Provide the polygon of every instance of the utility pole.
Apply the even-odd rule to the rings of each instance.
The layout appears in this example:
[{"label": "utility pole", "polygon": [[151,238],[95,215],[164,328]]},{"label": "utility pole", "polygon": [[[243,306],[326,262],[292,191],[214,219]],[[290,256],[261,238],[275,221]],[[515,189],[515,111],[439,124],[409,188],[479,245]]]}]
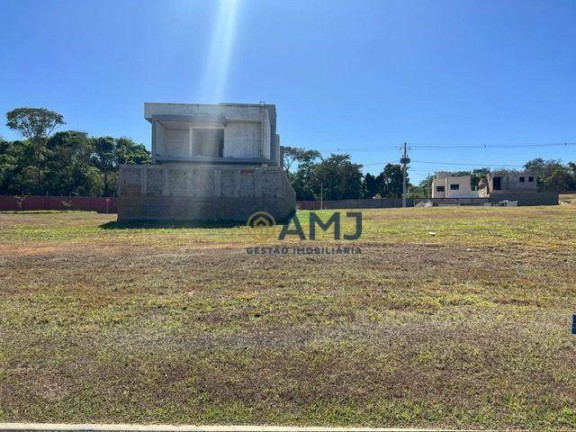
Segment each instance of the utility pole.
[{"label": "utility pole", "polygon": [[410,160],[407,153],[407,146],[405,142],[404,144],[403,151],[403,155],[400,161],[402,165],[403,182],[402,201],[402,207],[405,208],[406,206],[407,184],[407,165],[410,161]]}]

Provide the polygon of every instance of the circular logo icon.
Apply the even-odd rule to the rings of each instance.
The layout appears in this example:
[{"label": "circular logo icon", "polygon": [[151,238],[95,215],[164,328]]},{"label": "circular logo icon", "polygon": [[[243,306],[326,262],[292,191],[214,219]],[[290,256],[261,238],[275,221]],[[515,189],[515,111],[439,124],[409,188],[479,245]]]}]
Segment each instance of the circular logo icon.
[{"label": "circular logo icon", "polygon": [[266,212],[260,211],[252,214],[247,220],[247,226],[253,230],[253,233],[259,240],[264,241],[270,240],[274,237],[276,230],[276,222],[274,217],[270,214]]}]

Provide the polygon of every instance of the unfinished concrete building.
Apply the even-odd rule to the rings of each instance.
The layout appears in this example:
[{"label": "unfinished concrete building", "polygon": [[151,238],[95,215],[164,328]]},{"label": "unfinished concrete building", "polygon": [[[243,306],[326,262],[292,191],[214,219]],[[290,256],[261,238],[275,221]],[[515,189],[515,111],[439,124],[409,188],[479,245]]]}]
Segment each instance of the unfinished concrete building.
[{"label": "unfinished concrete building", "polygon": [[119,186],[118,217],[120,221],[139,220],[224,220],[245,221],[253,213],[259,211],[268,212],[278,220],[285,220],[295,212],[295,194],[281,165],[279,139],[276,130],[276,106],[268,104],[221,104],[215,105],[197,104],[145,103],[145,118],[152,124],[152,165],[125,165],[120,168]]},{"label": "unfinished concrete building", "polygon": [[488,173],[486,179],[483,179],[480,183],[479,197],[486,197],[498,195],[524,193],[537,193],[537,183],[536,174],[529,172],[509,172],[499,171],[501,172]]},{"label": "unfinished concrete building", "polygon": [[490,199],[490,202],[497,203],[505,201],[515,201],[520,206],[551,205],[557,205],[559,196],[557,192],[538,192],[537,176],[533,173],[528,171],[522,172],[513,172],[499,171],[497,172],[489,173],[485,179],[481,180],[479,187],[479,198]]}]

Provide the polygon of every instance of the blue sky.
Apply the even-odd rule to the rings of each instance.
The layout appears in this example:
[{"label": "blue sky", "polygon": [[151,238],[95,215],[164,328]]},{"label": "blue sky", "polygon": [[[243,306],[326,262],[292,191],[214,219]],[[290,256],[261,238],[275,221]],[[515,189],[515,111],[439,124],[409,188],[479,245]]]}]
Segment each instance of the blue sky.
[{"label": "blue sky", "polygon": [[[399,160],[399,147],[405,140],[411,148],[413,181],[437,169],[471,169],[469,165],[499,167],[518,164],[537,156],[576,161],[576,146],[511,147],[520,144],[576,143],[576,0],[496,0],[303,1],[240,0],[221,3],[216,0],[143,0],[57,1],[0,0],[1,41],[0,46],[0,113],[21,106],[42,106],[64,114],[68,129],[84,130],[94,135],[128,136],[150,146],[150,127],[143,117],[143,102],[265,102],[277,104],[282,144],[317,149],[328,155],[331,151],[349,152],[355,161],[365,164],[366,171],[379,172],[385,163]],[[0,135],[10,140],[17,137],[0,123]],[[449,146],[488,145],[484,148]]]}]

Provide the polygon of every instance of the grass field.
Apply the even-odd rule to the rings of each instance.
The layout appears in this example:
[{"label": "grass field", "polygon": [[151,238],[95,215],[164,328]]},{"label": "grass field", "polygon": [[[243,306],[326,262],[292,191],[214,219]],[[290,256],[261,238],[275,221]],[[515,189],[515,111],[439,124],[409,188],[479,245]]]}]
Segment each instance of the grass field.
[{"label": "grass field", "polygon": [[[248,255],[245,249],[259,244],[248,227],[127,227],[114,223],[115,216],[76,212],[0,214],[0,421],[340,425],[554,429],[576,427],[576,336],[571,335],[571,319],[576,310],[576,207],[564,206],[542,208],[419,208],[364,211],[364,236],[354,243],[363,253],[351,255]],[[329,238],[306,245],[333,245]]]}]

